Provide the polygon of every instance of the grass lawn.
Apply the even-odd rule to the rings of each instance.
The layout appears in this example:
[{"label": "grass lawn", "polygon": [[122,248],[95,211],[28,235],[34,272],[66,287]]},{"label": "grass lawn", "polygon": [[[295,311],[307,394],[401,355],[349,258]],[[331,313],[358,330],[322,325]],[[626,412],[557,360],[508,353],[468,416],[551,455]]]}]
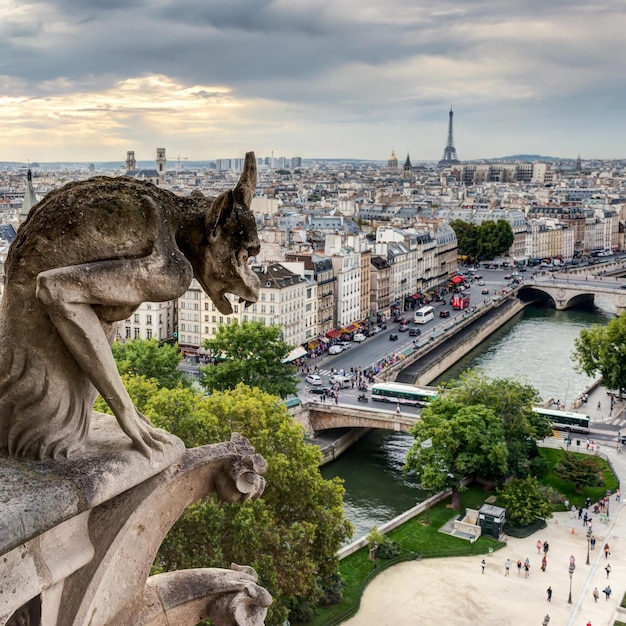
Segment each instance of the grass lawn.
[{"label": "grass lawn", "polygon": [[[406,553],[420,553],[423,558],[470,555],[475,554],[488,554],[490,546],[494,550],[506,545],[496,540],[482,536],[475,544],[471,544],[466,540],[439,533],[438,529],[458,513],[447,506],[451,501],[448,499],[390,532],[387,536],[400,545]],[[309,626],[325,626],[332,623],[349,610],[357,607],[364,588],[372,577],[373,565],[368,556],[368,548],[366,547],[340,561],[340,572],[347,584],[342,602],[333,606],[321,607],[316,618],[306,623]],[[490,494],[475,486],[471,486],[461,496],[461,511],[465,508],[478,508]],[[378,559],[378,572],[385,567],[385,560]]]},{"label": "grass lawn", "polygon": [[[587,454],[574,452],[566,452],[562,450],[547,448],[539,448],[540,454],[547,460],[549,469],[547,473],[539,479],[542,484],[550,486],[569,500],[570,504],[574,504],[578,507],[584,505],[586,497],[590,497],[593,504],[606,495],[606,491],[609,490],[614,494],[618,486],[618,481],[612,472],[609,463],[600,457],[596,457],[601,465],[604,482],[603,486],[595,487],[582,487],[580,492],[576,492],[575,487],[572,483],[560,477],[554,472],[554,468],[565,454],[573,454],[579,456],[588,456]],[[562,506],[557,510],[565,510]]]}]

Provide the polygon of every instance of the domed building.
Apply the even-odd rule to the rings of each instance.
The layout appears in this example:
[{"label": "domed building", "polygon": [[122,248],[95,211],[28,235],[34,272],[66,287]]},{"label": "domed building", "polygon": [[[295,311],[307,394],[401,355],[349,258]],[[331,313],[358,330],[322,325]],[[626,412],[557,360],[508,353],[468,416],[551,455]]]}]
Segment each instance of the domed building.
[{"label": "domed building", "polygon": [[387,167],[388,169],[393,171],[397,171],[398,167],[398,160],[395,154],[395,150],[392,150],[392,152],[387,162]]}]

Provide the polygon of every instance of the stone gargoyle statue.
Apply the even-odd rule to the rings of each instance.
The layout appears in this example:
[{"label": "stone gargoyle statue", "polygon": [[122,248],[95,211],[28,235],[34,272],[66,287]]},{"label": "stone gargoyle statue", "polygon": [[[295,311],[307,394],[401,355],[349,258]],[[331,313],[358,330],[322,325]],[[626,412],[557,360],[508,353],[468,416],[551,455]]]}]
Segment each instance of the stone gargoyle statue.
[{"label": "stone gargoyle statue", "polygon": [[67,457],[82,448],[89,429],[93,405],[99,391],[135,448],[148,457],[168,441],[168,435],[156,428],[135,408],[119,376],[110,348],[118,322],[128,318],[143,301],[170,301],[184,294],[194,276],[224,315],[233,312],[225,293],[232,293],[248,304],[258,299],[259,281],[248,265],[248,258],[259,253],[259,239],[250,206],[256,184],[256,164],[253,152],[248,153],[237,187],[211,200],[196,196],[182,198],[151,184],[124,177],[98,177],[70,184],[50,193],[30,211],[9,251],[5,266],[5,284],[0,315],[0,450],[12,457],[51,458]]}]

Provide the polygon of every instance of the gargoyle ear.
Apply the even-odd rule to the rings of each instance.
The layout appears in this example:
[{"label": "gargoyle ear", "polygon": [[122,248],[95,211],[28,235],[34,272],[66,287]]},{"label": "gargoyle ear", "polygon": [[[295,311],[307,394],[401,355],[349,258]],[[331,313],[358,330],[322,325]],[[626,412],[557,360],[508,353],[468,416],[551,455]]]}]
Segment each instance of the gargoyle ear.
[{"label": "gargoyle ear", "polygon": [[234,206],[233,191],[228,191],[221,194],[211,202],[208,208],[205,221],[206,233],[209,240],[213,241],[217,235],[217,231],[218,227],[226,222],[231,214]]},{"label": "gargoyle ear", "polygon": [[235,201],[242,204],[247,208],[249,208],[256,189],[257,175],[256,161],[254,152],[248,152],[246,155],[240,179],[234,190]]}]

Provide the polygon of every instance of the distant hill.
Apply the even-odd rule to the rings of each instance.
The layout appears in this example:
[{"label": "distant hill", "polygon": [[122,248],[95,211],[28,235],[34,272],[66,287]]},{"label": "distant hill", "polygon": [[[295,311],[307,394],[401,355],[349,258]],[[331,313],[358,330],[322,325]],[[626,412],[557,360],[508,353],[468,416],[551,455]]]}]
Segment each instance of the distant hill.
[{"label": "distant hill", "polygon": [[537,155],[518,154],[509,156],[492,158],[486,160],[499,162],[502,161],[520,161],[535,162],[535,161],[546,162],[561,161],[574,160],[572,159],[564,159],[557,157]]}]

